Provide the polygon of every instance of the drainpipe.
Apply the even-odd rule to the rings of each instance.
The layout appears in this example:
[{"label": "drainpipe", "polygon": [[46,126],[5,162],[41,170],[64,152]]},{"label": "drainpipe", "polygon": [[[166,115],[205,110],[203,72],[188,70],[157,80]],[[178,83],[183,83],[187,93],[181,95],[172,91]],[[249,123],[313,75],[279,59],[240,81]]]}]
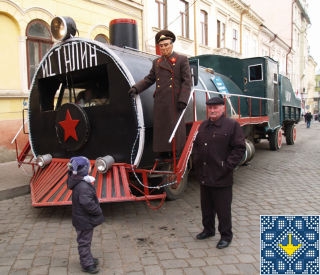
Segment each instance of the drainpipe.
[{"label": "drainpipe", "polygon": [[288,53],[286,55],[286,73],[287,77],[289,75],[288,68],[288,63],[289,55],[292,51],[293,45],[293,15],[294,3],[297,1],[293,0],[292,0],[291,13],[291,38],[290,45],[291,43]]},{"label": "drainpipe", "polygon": [[286,76],[288,77],[289,76],[288,73],[288,64],[289,54],[291,53],[292,49],[292,47],[289,47],[289,50],[286,55]]}]

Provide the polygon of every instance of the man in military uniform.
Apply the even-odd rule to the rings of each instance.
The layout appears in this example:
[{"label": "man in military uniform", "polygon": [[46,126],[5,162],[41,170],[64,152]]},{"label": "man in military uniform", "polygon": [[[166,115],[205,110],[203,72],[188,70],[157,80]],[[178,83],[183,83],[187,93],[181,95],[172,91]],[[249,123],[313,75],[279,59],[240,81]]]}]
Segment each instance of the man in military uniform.
[{"label": "man in military uniform", "polygon": [[154,93],[153,128],[153,150],[158,153],[160,158],[170,158],[174,149],[179,154],[183,148],[186,140],[186,130],[184,120],[182,119],[176,132],[173,144],[169,143],[169,139],[174,129],[182,111],[186,108],[191,90],[192,83],[189,62],[186,56],[178,54],[173,51],[173,44],[176,38],[174,34],[168,30],[160,30],[155,37],[156,43],[160,50],[161,56],[153,60],[152,67],[148,75],[144,77],[141,81],[135,83],[129,91],[129,95],[137,94],[142,92],[155,83],[156,85]]},{"label": "man in military uniform", "polygon": [[244,133],[237,121],[224,116],[224,100],[219,97],[214,97],[206,101],[209,119],[202,122],[199,128],[193,147],[193,162],[195,171],[200,184],[200,193],[202,217],[203,231],[195,237],[200,240],[215,236],[215,217],[217,213],[219,223],[218,227],[221,237],[216,247],[220,249],[229,246],[233,237],[232,228],[231,211],[233,176],[233,170],[240,162],[246,150]]}]

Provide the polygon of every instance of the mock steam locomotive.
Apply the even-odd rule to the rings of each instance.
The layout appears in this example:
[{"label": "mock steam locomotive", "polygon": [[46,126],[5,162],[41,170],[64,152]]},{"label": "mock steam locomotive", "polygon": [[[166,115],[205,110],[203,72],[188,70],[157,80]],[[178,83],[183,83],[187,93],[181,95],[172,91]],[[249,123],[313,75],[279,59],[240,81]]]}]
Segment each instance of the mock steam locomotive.
[{"label": "mock steam locomotive", "polygon": [[[172,161],[157,161],[152,150],[153,120],[152,114],[153,104],[153,86],[143,93],[132,98],[128,96],[129,88],[148,73],[155,55],[135,50],[137,43],[135,39],[136,28],[135,21],[130,19],[115,19],[110,24],[110,34],[111,46],[96,41],[75,37],[76,31],[75,21],[67,17],[55,17],[51,24],[52,35],[61,42],[56,43],[42,59],[32,81],[27,117],[29,138],[27,143],[17,155],[19,165],[26,163],[34,165],[34,174],[30,182],[32,203],[34,207],[65,205],[71,204],[71,191],[67,189],[67,163],[70,157],[77,155],[84,155],[90,159],[98,197],[101,203],[125,201],[147,201],[158,200],[162,204],[165,199],[174,200],[183,192],[187,185],[193,141],[201,121],[207,118],[205,101],[210,97],[219,96],[225,99],[225,114],[239,121],[246,137],[246,152],[241,164],[250,161],[254,154],[254,143],[268,138],[271,150],[280,150],[283,134],[288,145],[294,144],[296,137],[295,124],[300,120],[301,102],[295,96],[289,80],[279,74],[278,63],[268,57],[261,57],[242,59],[213,55],[196,56],[189,59],[194,84],[187,108],[183,113],[186,129],[188,133],[184,148],[179,158],[174,155]],[[170,143],[174,139],[173,131]]]}]

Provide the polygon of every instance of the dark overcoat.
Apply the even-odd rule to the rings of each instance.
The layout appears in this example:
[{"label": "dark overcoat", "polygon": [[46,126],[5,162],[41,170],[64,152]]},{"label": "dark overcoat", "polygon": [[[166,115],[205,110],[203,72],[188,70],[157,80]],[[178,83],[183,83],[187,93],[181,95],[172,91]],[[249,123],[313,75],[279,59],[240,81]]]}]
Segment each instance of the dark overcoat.
[{"label": "dark overcoat", "polygon": [[104,222],[105,218],[104,217],[97,197],[95,188],[92,184],[87,182],[80,176],[76,175],[68,176],[68,188],[72,190],[72,223],[76,230],[90,230]]},{"label": "dark overcoat", "polygon": [[[177,102],[183,102],[187,104],[191,89],[192,83],[188,57],[173,52],[169,57],[165,57],[161,56],[153,61],[152,67],[148,75],[142,80],[133,85],[140,94],[142,92],[153,84],[156,83],[154,94],[153,125],[153,148],[154,152],[164,152],[172,150],[172,145],[168,141],[175,127],[176,123],[179,118],[180,112],[177,107]],[[183,149],[186,139],[186,130],[183,118],[175,135],[176,148],[178,152]]]},{"label": "dark overcoat", "polygon": [[194,142],[192,158],[195,171],[200,184],[213,187],[222,187],[231,186],[233,183],[233,171],[242,159],[246,149],[244,133],[237,121],[223,116],[216,121],[205,120],[200,126]]}]

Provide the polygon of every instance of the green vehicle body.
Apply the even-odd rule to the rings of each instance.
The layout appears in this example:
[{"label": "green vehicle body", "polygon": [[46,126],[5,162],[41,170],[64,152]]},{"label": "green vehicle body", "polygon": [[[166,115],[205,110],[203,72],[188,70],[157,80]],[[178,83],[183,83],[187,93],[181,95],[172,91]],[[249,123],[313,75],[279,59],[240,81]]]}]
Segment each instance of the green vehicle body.
[{"label": "green vehicle body", "polygon": [[[260,123],[243,126],[247,139],[251,140],[256,142],[264,138],[268,139],[270,143],[270,149],[275,150],[279,149],[281,146],[279,139],[281,138],[282,130],[288,145],[294,144],[295,134],[294,125],[299,122],[301,115],[301,100],[296,97],[289,79],[279,73],[279,63],[269,57],[256,57],[240,59],[227,56],[215,55],[201,55],[194,58],[199,59],[199,65],[211,69],[216,73],[224,75],[225,77],[224,83],[226,87],[231,87],[228,93],[235,94],[241,94],[248,97],[242,97],[237,112],[244,116],[268,117],[268,123]],[[234,83],[231,86],[229,82]],[[238,88],[234,90],[235,85]]]}]

